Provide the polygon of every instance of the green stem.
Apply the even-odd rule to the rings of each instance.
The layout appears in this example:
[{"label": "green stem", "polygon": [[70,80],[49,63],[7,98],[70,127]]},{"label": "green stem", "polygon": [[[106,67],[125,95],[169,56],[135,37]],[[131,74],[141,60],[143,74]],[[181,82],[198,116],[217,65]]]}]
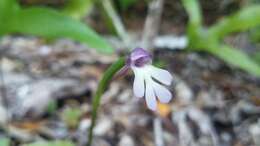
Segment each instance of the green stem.
[{"label": "green stem", "polygon": [[200,5],[198,1],[199,0],[182,0],[182,4],[183,4],[188,14],[189,18],[189,25],[193,25],[192,26],[197,28],[197,29],[201,27],[202,25],[202,17]]},{"label": "green stem", "polygon": [[98,108],[100,104],[101,97],[103,93],[106,89],[109,83],[113,77],[125,64],[125,59],[123,58],[119,58],[116,62],[109,67],[104,74],[99,84],[94,98],[92,104],[93,109],[92,110],[92,120],[90,128],[88,137],[88,141],[87,146],[91,146],[92,141],[93,137],[93,131],[96,121]]},{"label": "green stem", "polygon": [[114,33],[119,36],[121,40],[122,40],[124,44],[129,45],[130,45],[129,38],[127,31],[119,15],[114,6],[113,1],[109,0],[96,0],[97,2],[97,6],[102,10],[102,14],[106,23],[107,27],[109,28],[112,33]]}]

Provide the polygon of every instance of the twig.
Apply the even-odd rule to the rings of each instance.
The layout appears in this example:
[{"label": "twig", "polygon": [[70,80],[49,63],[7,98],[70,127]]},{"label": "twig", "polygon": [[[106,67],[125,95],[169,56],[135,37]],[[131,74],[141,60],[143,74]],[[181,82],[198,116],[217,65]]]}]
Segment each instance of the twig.
[{"label": "twig", "polygon": [[162,127],[162,123],[160,118],[156,117],[154,120],[153,126],[154,128],[155,145],[156,146],[164,146],[163,134],[162,130],[163,132]]},{"label": "twig", "polygon": [[[163,36],[158,36],[154,38],[154,40],[149,44],[153,46],[154,46],[155,49],[164,49],[177,50],[181,50],[187,47],[188,43],[187,37],[185,36],[166,35],[165,35],[161,35]],[[121,49],[125,48],[129,48],[129,46],[127,46],[121,42],[118,38],[112,36],[110,38],[110,36],[105,38],[119,51],[124,51]],[[138,47],[138,46],[143,43],[137,38],[133,37],[131,39],[132,42],[135,42],[131,44],[135,44],[137,46],[131,46],[134,47]]]},{"label": "twig", "polygon": [[[1,97],[3,98],[0,98],[0,102],[1,106],[3,109],[1,109],[1,111],[3,115],[0,116],[2,116],[0,121],[3,125],[7,124],[9,120],[8,109],[9,105],[8,107],[8,102],[6,89],[4,77],[3,64],[3,56],[4,56],[3,54],[4,50],[0,50],[0,91],[1,93],[0,97]],[[6,131],[5,127],[5,125],[3,130]],[[5,113],[7,114],[4,114]]]},{"label": "twig", "polygon": [[152,43],[154,39],[158,34],[161,18],[162,13],[163,9],[163,6],[164,0],[154,0],[149,4],[149,8],[147,17],[145,23],[143,35],[142,42],[142,47],[146,48],[150,48],[154,47]]},{"label": "twig", "polygon": [[1,89],[2,103],[7,109],[8,107],[7,96],[5,84],[4,78],[3,65],[3,54],[2,56],[3,52],[2,54],[3,51],[0,52],[1,53],[0,56],[0,80],[1,86],[0,90]]}]

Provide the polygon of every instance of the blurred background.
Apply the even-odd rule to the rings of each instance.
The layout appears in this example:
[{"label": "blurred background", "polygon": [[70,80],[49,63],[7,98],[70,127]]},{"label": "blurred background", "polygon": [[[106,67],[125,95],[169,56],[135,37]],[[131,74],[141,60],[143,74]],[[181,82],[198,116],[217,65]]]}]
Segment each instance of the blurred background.
[{"label": "blurred background", "polygon": [[154,112],[147,109],[144,100],[134,97],[132,90],[133,78],[133,73],[113,81],[102,97],[96,125],[94,132],[93,146],[260,146],[260,0],[255,0],[0,0],[0,146],[85,146],[88,141],[87,136],[91,122],[91,103],[99,82],[105,70],[120,56],[128,55],[130,51],[136,47],[143,47],[153,53],[154,57],[153,63],[157,66],[168,70],[174,75],[174,81],[170,88],[174,97],[169,104],[158,103],[158,110]]}]

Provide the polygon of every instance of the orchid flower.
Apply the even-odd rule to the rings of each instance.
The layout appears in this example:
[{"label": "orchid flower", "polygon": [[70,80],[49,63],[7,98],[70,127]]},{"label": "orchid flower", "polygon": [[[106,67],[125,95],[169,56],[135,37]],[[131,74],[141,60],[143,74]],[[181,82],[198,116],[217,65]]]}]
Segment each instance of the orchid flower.
[{"label": "orchid flower", "polygon": [[172,80],[172,75],[167,71],[156,67],[152,65],[152,55],[148,52],[145,50],[141,48],[135,48],[131,53],[127,60],[125,69],[126,68],[131,68],[133,71],[135,75],[133,86],[133,91],[135,96],[138,97],[145,97],[146,105],[147,103],[148,108],[152,110],[156,110],[157,108],[157,97],[161,103],[167,103],[171,100],[172,96],[171,92],[165,87],[162,85],[166,85],[168,86],[171,84]]},{"label": "orchid flower", "polygon": [[171,100],[172,96],[170,91],[162,85],[170,85],[172,81],[172,76],[168,71],[152,66],[152,55],[145,50],[141,48],[137,48],[132,51],[130,55],[125,62],[124,58],[120,58],[107,69],[98,86],[93,102],[92,120],[91,125],[89,131],[88,139],[89,139],[87,146],[91,145],[93,137],[93,132],[96,121],[98,108],[100,104],[101,96],[107,86],[109,82],[113,78],[119,77],[123,75],[130,69],[132,69],[135,75],[133,87],[134,95],[138,97],[145,97],[146,103],[149,109],[153,110],[157,110],[157,97],[161,103],[167,103]]}]

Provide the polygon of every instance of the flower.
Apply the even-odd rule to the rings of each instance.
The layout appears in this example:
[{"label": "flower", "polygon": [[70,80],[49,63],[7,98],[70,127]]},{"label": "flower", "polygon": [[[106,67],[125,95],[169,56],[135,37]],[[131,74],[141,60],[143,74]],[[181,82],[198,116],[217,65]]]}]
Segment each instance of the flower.
[{"label": "flower", "polygon": [[152,55],[148,52],[145,50],[141,48],[137,48],[132,51],[132,52],[128,58],[126,63],[128,68],[130,67],[133,71],[135,75],[133,86],[133,91],[135,96],[138,97],[143,97],[145,96],[146,103],[149,109],[154,110],[158,109],[157,108],[157,97],[161,103],[167,103],[171,100],[172,96],[171,92],[166,88],[162,85],[170,85],[172,81],[172,75],[167,71],[156,67],[152,65]]}]

